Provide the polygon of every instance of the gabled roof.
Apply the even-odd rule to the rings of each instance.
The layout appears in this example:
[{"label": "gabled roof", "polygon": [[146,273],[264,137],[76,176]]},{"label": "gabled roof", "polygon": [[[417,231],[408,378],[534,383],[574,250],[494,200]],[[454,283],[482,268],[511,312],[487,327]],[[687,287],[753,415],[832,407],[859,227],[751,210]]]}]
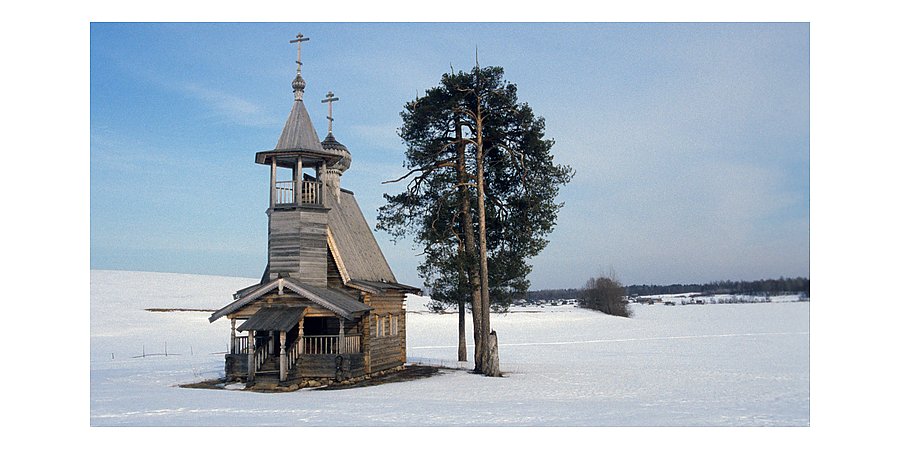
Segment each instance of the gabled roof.
[{"label": "gabled roof", "polygon": [[372,308],[357,300],[353,297],[340,290],[313,286],[298,281],[292,278],[286,277],[255,285],[239,290],[234,296],[235,300],[211,315],[208,321],[213,322],[246,306],[262,296],[275,290],[283,291],[287,289],[342,317],[353,320],[359,317]]},{"label": "gabled roof", "polygon": [[333,243],[333,253],[345,280],[374,281],[396,283],[396,280],[387,262],[352,193],[341,189],[340,194],[340,201],[327,205],[331,208],[328,212],[328,227]]}]

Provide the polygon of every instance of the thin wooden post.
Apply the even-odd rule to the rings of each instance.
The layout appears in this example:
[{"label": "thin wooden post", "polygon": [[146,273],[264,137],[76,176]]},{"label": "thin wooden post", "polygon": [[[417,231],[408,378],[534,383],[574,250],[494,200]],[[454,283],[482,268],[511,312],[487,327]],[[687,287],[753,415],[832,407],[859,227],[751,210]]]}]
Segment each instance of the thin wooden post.
[{"label": "thin wooden post", "polygon": [[236,319],[232,318],[231,321],[231,354],[236,354],[236,328],[235,330],[236,324]]},{"label": "thin wooden post", "polygon": [[344,320],[342,317],[340,320],[339,334],[338,343],[338,354],[342,354],[345,352],[344,343]]},{"label": "thin wooden post", "polygon": [[300,341],[300,352],[301,354],[305,353],[305,342],[303,341],[304,337],[303,326],[304,328],[304,319],[302,316],[299,321],[298,330],[298,338]]},{"label": "thin wooden post", "polygon": [[254,330],[248,330],[249,335],[248,340],[248,356],[247,354],[248,362],[248,382],[252,382],[254,378],[255,374],[255,341]]},{"label": "thin wooden post", "polygon": [[279,377],[280,381],[285,381],[287,378],[287,365],[285,344],[286,344],[286,331],[280,331],[280,344],[281,348],[279,358]]},{"label": "thin wooden post", "polygon": [[298,156],[297,162],[293,171],[293,202],[299,205],[302,200],[301,186],[302,182],[302,159]]},{"label": "thin wooden post", "polygon": [[270,195],[270,207],[274,208],[276,201],[276,182],[277,176],[276,165],[276,161],[275,157],[272,157],[271,162],[271,172]]}]

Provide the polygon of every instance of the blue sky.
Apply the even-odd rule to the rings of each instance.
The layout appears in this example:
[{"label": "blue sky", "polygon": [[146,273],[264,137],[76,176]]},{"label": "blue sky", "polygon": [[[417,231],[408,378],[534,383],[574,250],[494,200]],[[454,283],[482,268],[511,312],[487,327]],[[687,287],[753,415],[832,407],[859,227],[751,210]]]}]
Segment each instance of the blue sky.
[{"label": "blue sky", "polygon": [[[311,38],[303,47],[306,104],[321,139],[327,133],[326,106],[318,102],[330,89],[341,99],[335,105],[335,136],[353,152],[353,162],[341,184],[354,192],[372,228],[383,194],[401,188],[381,182],[402,174],[404,144],[397,136],[402,105],[435,84],[449,69],[468,70],[474,63],[476,45],[480,64],[503,66],[508,80],[518,85],[520,99],[545,118],[557,162],[575,167],[577,176],[559,194],[565,204],[547,249],[533,261],[532,288],[580,287],[589,277],[614,271],[624,283],[679,283],[810,275],[810,92],[809,25],[804,23],[643,23],[597,24],[485,23],[313,23],[195,24],[92,23],[90,35],[90,268],[216,274],[258,277],[265,266],[268,170],[252,161],[255,152],[274,147],[291,106],[296,50],[288,41],[299,31]],[[400,282],[416,284],[417,249],[409,242],[392,243],[384,233],[375,235]]]}]

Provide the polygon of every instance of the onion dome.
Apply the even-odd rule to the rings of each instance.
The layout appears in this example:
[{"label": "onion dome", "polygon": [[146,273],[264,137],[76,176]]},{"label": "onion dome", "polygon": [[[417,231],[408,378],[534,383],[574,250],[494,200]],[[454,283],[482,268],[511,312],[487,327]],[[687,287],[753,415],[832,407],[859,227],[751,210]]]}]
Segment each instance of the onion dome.
[{"label": "onion dome", "polygon": [[329,108],[327,118],[329,122],[328,130],[328,134],[325,139],[321,144],[324,150],[333,153],[341,155],[341,159],[327,164],[326,170],[336,172],[339,176],[350,167],[351,161],[351,156],[348,148],[336,140],[332,132],[334,118],[333,115],[333,103],[340,99],[335,97],[333,92],[329,91],[322,103],[327,103]]},{"label": "onion dome", "polygon": [[292,87],[296,101],[301,101],[306,85],[306,83],[299,72],[298,72],[296,76],[292,82]]},{"label": "onion dome", "polygon": [[336,140],[333,134],[329,132],[325,139],[321,144],[323,149],[331,153],[342,154],[342,158],[336,162],[327,166],[328,169],[337,171],[341,174],[349,168],[352,160],[351,155],[347,147]]}]

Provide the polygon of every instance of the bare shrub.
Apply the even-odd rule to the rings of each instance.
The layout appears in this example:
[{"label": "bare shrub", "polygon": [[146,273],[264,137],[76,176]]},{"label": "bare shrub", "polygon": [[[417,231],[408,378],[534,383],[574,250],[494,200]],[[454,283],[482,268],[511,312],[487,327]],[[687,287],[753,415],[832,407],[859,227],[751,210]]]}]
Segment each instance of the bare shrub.
[{"label": "bare shrub", "polygon": [[587,308],[597,310],[606,314],[624,317],[631,317],[632,312],[625,296],[625,289],[617,279],[613,276],[592,278],[586,283],[580,301],[580,305]]}]

